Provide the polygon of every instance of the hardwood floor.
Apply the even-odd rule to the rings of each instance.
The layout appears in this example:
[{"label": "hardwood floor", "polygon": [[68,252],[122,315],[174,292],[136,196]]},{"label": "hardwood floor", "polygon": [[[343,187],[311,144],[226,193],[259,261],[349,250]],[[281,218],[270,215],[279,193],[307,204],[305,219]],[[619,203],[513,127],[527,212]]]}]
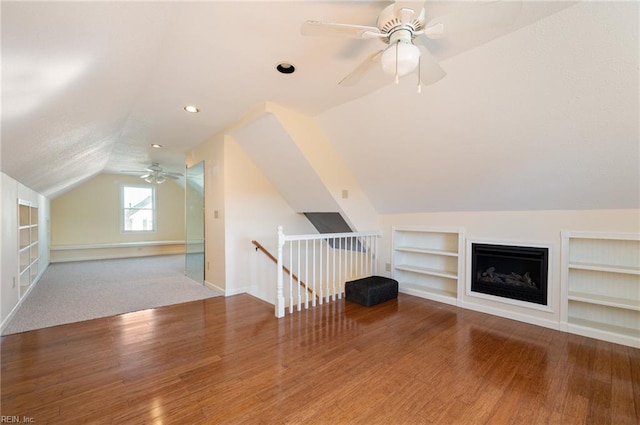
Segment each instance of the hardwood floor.
[{"label": "hardwood floor", "polygon": [[640,423],[640,350],[546,329],[401,294],[397,300],[368,308],[341,301],[275,320],[272,307],[248,295],[210,299],[7,336],[1,340],[1,415],[32,418],[35,424],[136,424],[140,423],[189,424],[625,424]]}]

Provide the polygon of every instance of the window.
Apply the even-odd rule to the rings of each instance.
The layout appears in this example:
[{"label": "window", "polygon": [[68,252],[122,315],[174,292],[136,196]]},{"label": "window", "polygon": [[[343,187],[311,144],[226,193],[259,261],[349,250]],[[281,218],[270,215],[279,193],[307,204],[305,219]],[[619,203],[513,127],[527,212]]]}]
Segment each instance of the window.
[{"label": "window", "polygon": [[133,231],[155,231],[155,192],[153,187],[129,186],[122,186],[122,230],[126,232]]}]

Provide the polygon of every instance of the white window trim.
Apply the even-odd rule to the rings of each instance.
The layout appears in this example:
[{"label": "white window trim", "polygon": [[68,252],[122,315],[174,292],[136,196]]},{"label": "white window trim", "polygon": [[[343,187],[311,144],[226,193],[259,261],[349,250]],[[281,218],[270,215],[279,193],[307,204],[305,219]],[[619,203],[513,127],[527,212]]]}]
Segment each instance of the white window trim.
[{"label": "white window trim", "polygon": [[[127,234],[156,233],[157,229],[157,206],[156,187],[152,185],[148,184],[120,184],[120,204],[119,208],[120,224],[120,232]],[[125,207],[124,202],[124,193],[125,187],[142,188],[150,188],[152,191],[152,201],[153,205],[152,212],[153,225],[152,230],[125,230],[124,211]]]}]

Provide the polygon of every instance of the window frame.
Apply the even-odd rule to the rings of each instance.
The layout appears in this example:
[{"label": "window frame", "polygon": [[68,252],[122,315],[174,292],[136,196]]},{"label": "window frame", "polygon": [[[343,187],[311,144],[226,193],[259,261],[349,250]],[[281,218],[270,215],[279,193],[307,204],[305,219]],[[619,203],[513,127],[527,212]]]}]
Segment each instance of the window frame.
[{"label": "window frame", "polygon": [[[120,220],[120,229],[121,233],[129,234],[154,233],[157,231],[157,204],[156,187],[149,184],[125,184],[120,185],[120,206],[119,210]],[[151,190],[152,208],[139,208],[139,210],[151,210],[152,214],[152,225],[150,230],[129,230],[125,229],[125,210],[133,208],[125,206],[125,192],[126,188],[142,188]]]}]

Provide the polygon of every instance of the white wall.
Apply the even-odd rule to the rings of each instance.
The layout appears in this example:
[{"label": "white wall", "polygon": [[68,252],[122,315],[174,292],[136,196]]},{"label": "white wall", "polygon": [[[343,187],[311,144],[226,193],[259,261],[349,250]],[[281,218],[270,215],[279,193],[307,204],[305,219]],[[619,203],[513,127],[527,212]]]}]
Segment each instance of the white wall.
[{"label": "white wall", "polygon": [[1,271],[0,304],[0,317],[3,322],[10,312],[17,304],[19,300],[19,258],[17,250],[18,244],[18,233],[17,229],[18,225],[17,211],[18,185],[16,181],[3,173],[0,173],[1,185],[1,229],[0,239],[2,247]]},{"label": "white wall", "polygon": [[186,165],[190,167],[204,160],[204,193],[205,215],[204,219],[205,233],[205,282],[219,290],[226,292],[225,284],[225,224],[224,165],[224,135],[219,135],[210,138],[192,149],[186,155]]},{"label": "white wall", "polygon": [[111,258],[118,258],[147,255],[174,254],[184,253],[184,195],[184,188],[172,180],[156,186],[156,229],[150,232],[122,232],[121,227],[121,186],[126,185],[149,185],[136,176],[109,174],[100,174],[68,191],[51,201],[51,262]]},{"label": "white wall", "polygon": [[39,250],[38,279],[49,265],[49,199],[21,184],[4,173],[0,173],[1,219],[1,228],[0,241],[1,246],[0,287],[0,318],[3,328],[20,302],[18,239],[18,198],[38,206],[38,244]]},{"label": "white wall", "polygon": [[[378,225],[378,214],[370,201],[346,164],[322,130],[314,118],[272,103],[267,103],[266,110],[276,115],[281,124],[291,137],[328,190],[341,210],[345,219],[355,231],[363,232],[376,230]],[[346,191],[347,197],[342,196]]]},{"label": "white wall", "polygon": [[38,221],[39,225],[38,228],[38,242],[39,252],[38,254],[40,266],[39,268],[41,273],[46,269],[46,267],[50,262],[50,251],[51,239],[50,235],[51,223],[51,207],[49,198],[48,198],[40,194],[38,196]]},{"label": "white wall", "polygon": [[276,274],[276,265],[261,252],[257,252],[250,241],[257,240],[275,256],[277,252],[277,225],[283,225],[285,233],[294,234],[314,234],[318,232],[303,215],[295,212],[284,199],[261,171],[250,159],[240,145],[233,138],[228,137],[225,142],[225,193],[226,241],[227,265],[226,282],[228,294],[247,292],[272,304],[275,300]]},{"label": "white wall", "polygon": [[223,291],[227,296],[245,292],[272,303],[275,299],[276,265],[261,252],[256,252],[251,240],[257,240],[275,255],[277,248],[277,225],[283,225],[287,233],[318,233],[307,219],[293,210],[262,172],[253,162],[235,139],[228,135],[221,134],[212,137],[194,148],[186,156],[187,166],[191,166],[201,161],[205,161],[205,280],[207,284]]},{"label": "white wall", "polygon": [[[391,263],[391,234],[393,225],[429,227],[459,227],[464,228],[466,239],[515,243],[525,245],[529,243],[540,243],[550,245],[550,266],[549,295],[553,312],[547,312],[529,309],[463,295],[461,305],[483,311],[505,315],[511,317],[522,315],[528,318],[531,322],[550,327],[556,327],[560,319],[559,305],[560,297],[561,230],[579,231],[640,233],[640,210],[629,210],[564,210],[497,212],[458,212],[386,215],[380,216],[383,235],[380,246],[380,254],[378,270],[385,270],[385,263]],[[468,279],[468,271],[465,266],[465,286]]]}]

